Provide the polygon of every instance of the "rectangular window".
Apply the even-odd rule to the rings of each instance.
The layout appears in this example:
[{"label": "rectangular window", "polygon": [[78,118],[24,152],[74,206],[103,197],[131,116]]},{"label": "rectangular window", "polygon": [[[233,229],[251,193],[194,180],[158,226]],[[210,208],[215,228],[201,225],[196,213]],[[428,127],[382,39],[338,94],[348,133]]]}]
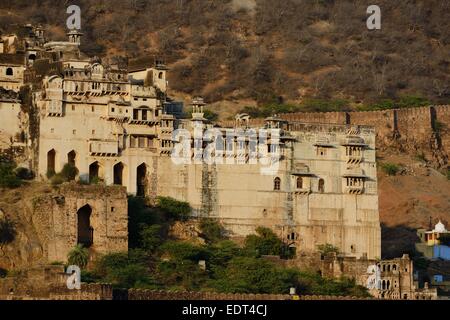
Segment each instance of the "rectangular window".
[{"label": "rectangular window", "polygon": [[136,137],[134,136],[130,136],[130,146],[131,148],[135,148],[136,146]]},{"label": "rectangular window", "polygon": [[145,142],[146,144],[146,138],[144,137],[139,137],[139,148],[144,148],[146,147]]},{"label": "rectangular window", "polygon": [[317,147],[316,151],[316,155],[319,156],[325,156],[327,152],[326,153],[327,149],[323,147]]},{"label": "rectangular window", "polygon": [[135,109],[133,111],[133,118],[134,120],[138,120],[139,111]]}]

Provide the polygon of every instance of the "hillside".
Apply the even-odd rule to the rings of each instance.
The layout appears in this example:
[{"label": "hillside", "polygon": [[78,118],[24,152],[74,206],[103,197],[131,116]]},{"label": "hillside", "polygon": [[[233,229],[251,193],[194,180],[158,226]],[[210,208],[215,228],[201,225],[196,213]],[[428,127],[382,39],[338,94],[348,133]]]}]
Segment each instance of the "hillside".
[{"label": "hillside", "polygon": [[[450,37],[449,2],[438,0],[395,1],[381,0],[376,3],[382,8],[382,31],[369,31],[366,27],[368,1],[300,0],[273,1],[269,0],[179,0],[175,1],[159,0],[101,0],[97,1],[80,0],[69,3],[81,5],[82,11],[83,50],[88,54],[109,57],[120,55],[129,57],[134,66],[151,63],[154,56],[163,57],[171,69],[168,82],[174,96],[188,100],[194,94],[202,94],[208,103],[226,101],[216,108],[230,107],[239,110],[242,106],[275,101],[299,102],[305,97],[345,100],[350,105],[367,104],[409,95],[422,96],[433,103],[448,103],[450,99]],[[64,39],[67,1],[33,0],[5,0],[0,3],[0,28],[5,34],[14,30],[14,24],[40,23],[46,26],[48,38]]]},{"label": "hillside", "polygon": [[[389,152],[380,153],[378,167],[379,210],[382,227],[382,252],[384,257],[394,257],[414,250],[414,243],[419,240],[415,233],[417,228],[428,228],[431,219],[433,227],[440,219],[446,226],[450,226],[450,181],[444,175],[425,164],[422,160],[400,153],[395,154],[391,149]],[[381,168],[383,163],[396,164],[400,169],[396,176],[390,176]]]}]

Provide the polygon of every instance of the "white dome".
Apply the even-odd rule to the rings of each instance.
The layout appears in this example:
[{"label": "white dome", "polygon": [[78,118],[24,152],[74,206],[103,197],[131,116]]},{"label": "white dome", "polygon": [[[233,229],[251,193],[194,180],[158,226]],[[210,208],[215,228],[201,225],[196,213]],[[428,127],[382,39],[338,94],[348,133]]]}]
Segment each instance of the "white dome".
[{"label": "white dome", "polygon": [[446,230],[444,225],[440,220],[435,226],[434,231],[440,233],[444,233],[448,231]]}]

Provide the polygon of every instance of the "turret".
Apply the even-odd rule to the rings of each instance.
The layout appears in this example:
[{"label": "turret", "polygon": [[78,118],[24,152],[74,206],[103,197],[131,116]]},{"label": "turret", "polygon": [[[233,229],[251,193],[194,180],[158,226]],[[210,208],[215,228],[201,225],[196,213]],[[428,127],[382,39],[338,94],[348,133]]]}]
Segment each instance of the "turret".
[{"label": "turret", "polygon": [[67,34],[68,38],[69,38],[69,42],[74,43],[80,45],[81,43],[81,38],[83,35],[82,33],[75,29],[71,29]]}]

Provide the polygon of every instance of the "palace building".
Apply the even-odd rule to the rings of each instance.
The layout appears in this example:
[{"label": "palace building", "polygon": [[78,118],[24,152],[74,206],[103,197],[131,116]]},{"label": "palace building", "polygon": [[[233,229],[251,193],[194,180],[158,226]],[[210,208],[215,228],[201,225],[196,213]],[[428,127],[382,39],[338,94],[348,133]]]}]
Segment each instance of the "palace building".
[{"label": "palace building", "polygon": [[[25,146],[28,161],[22,161],[19,165],[31,167],[38,179],[45,180],[61,170],[65,164],[75,165],[79,171],[78,179],[86,182],[125,186],[128,193],[153,199],[159,196],[168,196],[190,203],[194,216],[216,217],[227,226],[234,236],[241,237],[253,232],[257,226],[269,226],[297,251],[316,251],[318,245],[328,243],[338,247],[345,255],[353,257],[381,258],[381,247],[375,150],[375,131],[373,127],[353,125],[306,123],[299,121],[285,121],[275,116],[268,118],[263,126],[252,128],[248,121],[248,115],[237,115],[235,127],[223,128],[203,118],[203,99],[194,98],[192,118],[181,119],[181,105],[168,97],[167,67],[157,60],[153,66],[139,69],[131,69],[119,62],[108,62],[86,56],[80,51],[81,33],[73,30],[68,33],[68,41],[46,41],[41,28],[28,27],[28,35],[23,39],[6,39],[9,47],[3,46],[0,55],[0,85],[17,92],[23,86],[22,108],[17,108],[17,97],[0,100],[1,124],[9,138]],[[182,128],[194,136],[195,129],[204,131],[214,129],[225,134],[230,130],[247,130],[278,129],[279,135],[276,151],[280,154],[277,171],[270,174],[262,173],[263,164],[249,161],[250,141],[234,139],[227,143],[224,154],[244,160],[235,164],[196,162],[176,164],[171,157],[172,151],[182,141],[175,139],[174,131]],[[262,148],[269,154],[274,153],[272,142],[269,138]],[[193,138],[188,144],[203,150],[204,144],[198,145]]]}]

